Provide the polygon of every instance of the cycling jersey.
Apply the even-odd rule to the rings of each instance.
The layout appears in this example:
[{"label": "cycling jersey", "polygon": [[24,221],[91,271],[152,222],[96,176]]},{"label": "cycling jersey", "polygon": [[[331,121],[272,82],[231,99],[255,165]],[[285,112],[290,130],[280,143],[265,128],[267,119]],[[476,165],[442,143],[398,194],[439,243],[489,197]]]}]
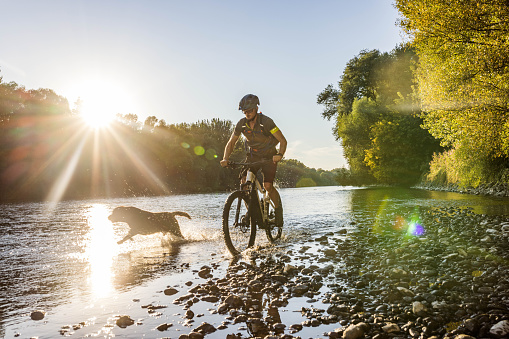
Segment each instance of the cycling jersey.
[{"label": "cycling jersey", "polygon": [[249,147],[249,154],[253,156],[264,157],[271,157],[277,153],[275,146],[280,142],[272,135],[280,130],[275,124],[272,119],[260,113],[259,113],[253,128],[250,127],[246,118],[242,118],[237,124],[233,133],[237,136],[243,134],[246,140],[246,143]]}]

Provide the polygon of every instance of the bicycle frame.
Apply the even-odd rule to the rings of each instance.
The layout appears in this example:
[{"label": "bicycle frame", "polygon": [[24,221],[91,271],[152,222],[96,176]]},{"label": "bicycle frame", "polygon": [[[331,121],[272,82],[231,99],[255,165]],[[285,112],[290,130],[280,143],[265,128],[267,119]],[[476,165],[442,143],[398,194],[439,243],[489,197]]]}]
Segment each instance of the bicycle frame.
[{"label": "bicycle frame", "polygon": [[246,175],[242,180],[239,190],[232,192],[227,199],[223,211],[222,223],[226,246],[233,255],[237,255],[248,248],[254,245],[258,228],[265,230],[268,240],[272,243],[280,239],[282,232],[282,225],[276,225],[276,209],[268,194],[256,176],[253,166],[258,166],[263,162],[247,163],[238,163],[230,162],[228,167],[235,168],[243,166],[246,171]]},{"label": "bicycle frame", "polygon": [[[270,204],[274,207],[273,203],[268,195],[268,193],[263,187],[257,177],[255,173],[250,169],[248,169],[246,177],[246,181],[240,185],[240,189],[244,191],[249,191],[250,201],[249,211],[255,212],[256,215],[250,215],[250,216],[257,226],[261,228],[265,228],[267,226],[269,217],[268,215],[269,205]],[[259,192],[263,196],[260,198]],[[254,201],[258,201],[255,205]]]}]

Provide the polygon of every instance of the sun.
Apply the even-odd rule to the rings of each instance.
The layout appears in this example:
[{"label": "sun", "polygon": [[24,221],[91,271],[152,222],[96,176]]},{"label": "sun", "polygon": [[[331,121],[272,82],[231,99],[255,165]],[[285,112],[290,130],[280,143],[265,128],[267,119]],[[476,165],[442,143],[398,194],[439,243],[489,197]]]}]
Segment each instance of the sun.
[{"label": "sun", "polygon": [[126,91],[120,86],[111,81],[107,81],[103,79],[89,79],[81,83],[77,92],[79,97],[76,103],[76,108],[83,120],[89,127],[97,129],[107,127],[115,118],[118,113],[124,114],[133,111],[132,101]]}]

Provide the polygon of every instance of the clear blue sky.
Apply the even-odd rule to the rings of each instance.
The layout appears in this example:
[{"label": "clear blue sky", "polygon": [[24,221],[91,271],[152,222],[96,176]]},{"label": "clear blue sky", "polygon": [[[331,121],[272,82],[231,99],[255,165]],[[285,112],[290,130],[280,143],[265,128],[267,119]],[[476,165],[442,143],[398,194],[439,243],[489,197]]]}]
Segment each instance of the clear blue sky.
[{"label": "clear blue sky", "polygon": [[151,114],[169,123],[192,122],[214,118],[236,121],[243,115],[237,110],[239,98],[248,93],[258,94],[261,102],[260,110],[275,121],[289,142],[286,158],[297,158],[309,167],[329,169],[345,166],[341,148],[332,135],[333,122],[321,119],[322,107],[316,104],[316,96],[329,84],[337,84],[347,62],[364,49],[391,50],[402,41],[400,30],[395,24],[398,14],[391,0],[281,1],[186,0],[168,1],[23,0],[9,1],[3,0],[0,24],[0,74],[5,82],[14,81],[28,89],[49,88],[68,98],[71,108],[79,95],[84,99],[110,92],[109,107],[119,113],[136,113],[141,121]]}]

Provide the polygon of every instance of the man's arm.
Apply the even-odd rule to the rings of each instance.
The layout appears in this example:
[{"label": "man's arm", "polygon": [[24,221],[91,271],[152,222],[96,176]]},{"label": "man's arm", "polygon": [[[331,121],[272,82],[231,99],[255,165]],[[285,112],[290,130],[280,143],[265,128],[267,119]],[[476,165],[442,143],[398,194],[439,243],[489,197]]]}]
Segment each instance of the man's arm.
[{"label": "man's arm", "polygon": [[273,162],[276,163],[282,160],[283,157],[287,147],[287,141],[286,139],[280,130],[279,130],[272,134],[279,142],[279,154],[273,156]]},{"label": "man's arm", "polygon": [[239,138],[240,137],[234,134],[233,132],[230,138],[225,147],[223,158],[220,162],[220,163],[222,167],[227,167],[229,158],[233,151],[236,143]]}]

